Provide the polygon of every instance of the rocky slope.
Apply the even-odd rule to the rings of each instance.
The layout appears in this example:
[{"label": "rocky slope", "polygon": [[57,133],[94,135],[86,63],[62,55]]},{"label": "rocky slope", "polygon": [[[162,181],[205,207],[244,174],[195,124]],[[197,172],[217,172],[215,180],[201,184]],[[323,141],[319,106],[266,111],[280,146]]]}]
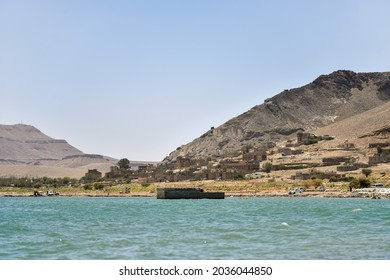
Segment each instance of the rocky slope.
[{"label": "rocky slope", "polygon": [[[273,153],[268,155],[268,160],[272,160],[272,163],[276,165],[280,164],[287,165],[317,164],[321,167],[323,158],[342,157],[351,158],[357,163],[367,164],[370,157],[377,153],[376,145],[372,146],[373,144],[390,142],[390,101],[372,109],[342,120],[333,123],[315,130],[309,131],[316,135],[328,135],[332,136],[333,140],[326,140],[310,145],[302,145],[298,147],[293,147],[292,150],[301,150],[303,153],[291,154],[283,154],[287,145],[295,142],[297,138],[292,138],[285,141],[278,142],[277,147],[273,149]],[[378,169],[388,172],[390,169],[390,164],[381,164]],[[332,166],[323,166],[323,171],[336,171],[337,165]],[[296,172],[292,170],[286,178]],[[283,172],[280,176],[286,176]],[[358,173],[362,171],[355,171]]]},{"label": "rocky slope", "polygon": [[218,127],[210,130],[198,138],[172,152],[164,161],[174,160],[179,156],[184,156],[196,158],[216,157],[220,156],[224,157],[241,150],[244,145],[259,146],[268,141],[276,142],[293,136],[296,132],[312,130],[343,120],[374,108],[390,101],[390,72],[376,73],[357,73],[350,71],[340,70],[327,75],[322,75],[310,83],[302,87],[284,91],[258,105]]},{"label": "rocky slope", "polygon": [[390,142],[390,102],[386,102],[386,103],[364,112],[320,128],[311,132],[317,135],[332,135],[335,139],[331,141],[323,141],[320,146],[324,149],[337,146],[347,141],[354,144],[359,150],[363,150],[367,149],[370,143]]}]

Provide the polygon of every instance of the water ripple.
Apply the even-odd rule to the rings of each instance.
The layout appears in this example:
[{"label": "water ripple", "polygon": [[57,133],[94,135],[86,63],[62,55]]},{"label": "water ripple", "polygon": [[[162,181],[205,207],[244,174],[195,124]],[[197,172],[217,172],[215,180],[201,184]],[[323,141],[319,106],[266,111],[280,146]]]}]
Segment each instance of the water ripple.
[{"label": "water ripple", "polygon": [[390,200],[373,201],[368,199],[275,198],[252,198],[244,200],[235,198],[230,198],[223,200],[191,200],[171,201],[148,198],[0,198],[0,249],[0,259],[390,259]]}]

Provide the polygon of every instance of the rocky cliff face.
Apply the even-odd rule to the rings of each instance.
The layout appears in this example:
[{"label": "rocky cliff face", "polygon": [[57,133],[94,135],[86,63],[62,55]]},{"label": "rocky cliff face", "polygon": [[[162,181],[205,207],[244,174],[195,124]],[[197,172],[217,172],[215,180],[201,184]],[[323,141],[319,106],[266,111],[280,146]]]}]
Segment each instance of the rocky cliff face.
[{"label": "rocky cliff face", "polygon": [[340,70],[327,75],[320,76],[311,83],[299,88],[284,91],[258,105],[218,127],[210,130],[198,138],[172,152],[164,161],[170,161],[175,159],[179,156],[198,158],[225,156],[240,151],[244,145],[259,146],[268,141],[276,142],[288,138],[293,137],[296,132],[316,129],[358,114],[390,101],[390,72],[378,73],[358,73]]}]

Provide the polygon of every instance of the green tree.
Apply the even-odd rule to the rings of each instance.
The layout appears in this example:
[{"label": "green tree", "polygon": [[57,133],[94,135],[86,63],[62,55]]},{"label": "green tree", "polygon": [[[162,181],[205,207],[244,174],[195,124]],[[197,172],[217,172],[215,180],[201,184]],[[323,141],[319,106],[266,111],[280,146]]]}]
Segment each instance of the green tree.
[{"label": "green tree", "polygon": [[124,169],[127,170],[130,166],[130,162],[127,158],[123,158],[119,160],[117,164],[118,165],[120,169]]},{"label": "green tree", "polygon": [[366,176],[367,177],[368,177],[372,174],[372,170],[367,168],[363,168],[362,170],[362,174]]},{"label": "green tree", "polygon": [[366,188],[370,187],[370,180],[366,178],[361,178],[357,179],[355,178],[350,182],[349,187],[351,192],[352,190],[352,188]]},{"label": "green tree", "polygon": [[359,184],[361,188],[369,188],[371,184],[369,179],[365,178],[359,178]]},{"label": "green tree", "polygon": [[93,185],[94,189],[97,190],[103,190],[105,186],[103,183],[95,182]]}]

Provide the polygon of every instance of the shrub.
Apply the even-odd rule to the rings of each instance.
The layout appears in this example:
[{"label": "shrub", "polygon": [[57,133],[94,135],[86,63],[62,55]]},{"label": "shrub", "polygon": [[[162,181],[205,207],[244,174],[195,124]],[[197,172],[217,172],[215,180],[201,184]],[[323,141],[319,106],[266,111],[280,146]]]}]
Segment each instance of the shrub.
[{"label": "shrub", "polygon": [[322,185],[323,181],[324,180],[318,179],[313,179],[313,184],[315,187],[316,188],[320,187]]},{"label": "shrub", "polygon": [[332,177],[329,180],[329,182],[350,182],[355,178],[351,177],[344,177],[340,178]]},{"label": "shrub", "polygon": [[269,173],[271,172],[272,168],[272,163],[270,162],[265,162],[262,166],[264,172]]},{"label": "shrub", "polygon": [[105,185],[102,183],[97,182],[93,184],[94,189],[96,190],[100,190],[104,189]]},{"label": "shrub", "polygon": [[353,179],[349,184],[349,191],[352,191],[353,188],[359,188],[359,181],[357,179]]},{"label": "shrub", "polygon": [[359,178],[359,184],[361,188],[366,188],[370,187],[371,183],[370,185],[370,180],[366,178]]},{"label": "shrub", "polygon": [[303,185],[306,189],[311,187],[313,184],[313,180],[305,180],[301,183],[303,183]]},{"label": "shrub", "polygon": [[353,178],[349,185],[350,189],[355,188],[366,188],[370,187],[370,180],[366,178],[361,178],[357,179]]}]

